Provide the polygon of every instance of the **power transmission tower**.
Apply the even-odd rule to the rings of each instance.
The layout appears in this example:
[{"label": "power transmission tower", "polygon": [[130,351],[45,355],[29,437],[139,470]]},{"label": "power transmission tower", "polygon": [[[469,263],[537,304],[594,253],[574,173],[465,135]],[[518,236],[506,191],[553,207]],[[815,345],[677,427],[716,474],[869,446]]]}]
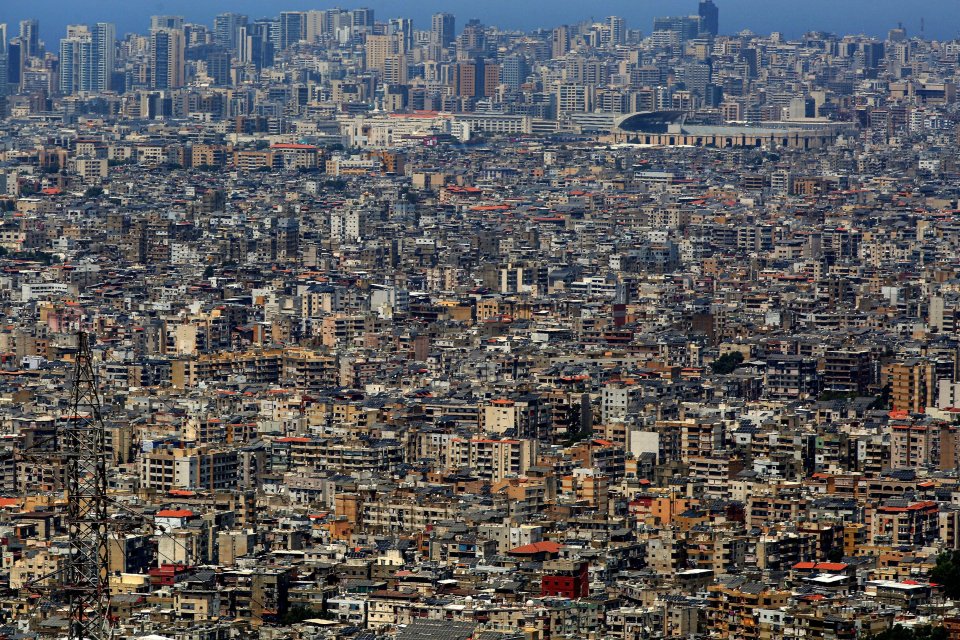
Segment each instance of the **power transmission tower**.
[{"label": "power transmission tower", "polygon": [[65,478],[68,502],[69,554],[63,576],[63,593],[68,598],[70,613],[68,640],[101,640],[111,637],[109,610],[109,586],[108,582],[109,556],[105,431],[101,412],[102,406],[94,372],[92,351],[87,333],[80,331],[73,380],[71,413],[62,432],[60,447],[66,466]]}]

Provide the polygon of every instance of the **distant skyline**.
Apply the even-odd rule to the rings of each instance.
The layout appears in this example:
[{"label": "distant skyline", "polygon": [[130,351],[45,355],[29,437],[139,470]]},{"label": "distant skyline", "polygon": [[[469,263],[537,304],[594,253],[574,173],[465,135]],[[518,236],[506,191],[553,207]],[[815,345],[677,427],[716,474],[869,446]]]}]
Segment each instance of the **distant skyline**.
[{"label": "distant skyline", "polygon": [[[367,6],[374,9],[378,20],[401,16],[413,17],[416,29],[429,29],[429,16],[442,10],[456,14],[458,31],[468,19],[476,17],[486,24],[525,30],[574,23],[591,18],[601,19],[608,15],[620,15],[626,19],[629,27],[649,34],[655,15],[691,15],[697,12],[698,0],[608,0],[597,4],[570,0],[487,0],[483,2],[460,0],[417,0],[411,3],[384,0],[350,1],[319,3],[314,0],[61,0],[4,0],[0,21],[9,23],[11,35],[16,35],[19,20],[34,18],[40,19],[41,36],[48,44],[57,43],[68,24],[107,21],[116,23],[118,36],[130,32],[145,33],[149,27],[149,16],[159,14],[183,14],[188,21],[210,24],[216,14],[228,11],[244,13],[253,18],[276,15],[281,11]],[[950,39],[960,37],[960,0],[925,0],[909,3],[898,0],[808,0],[787,2],[782,0],[715,0],[720,10],[720,31],[729,34],[748,28],[758,33],[782,31],[790,38],[811,30],[883,36],[901,21],[911,37],[919,34],[921,17],[925,20],[925,38]]]}]

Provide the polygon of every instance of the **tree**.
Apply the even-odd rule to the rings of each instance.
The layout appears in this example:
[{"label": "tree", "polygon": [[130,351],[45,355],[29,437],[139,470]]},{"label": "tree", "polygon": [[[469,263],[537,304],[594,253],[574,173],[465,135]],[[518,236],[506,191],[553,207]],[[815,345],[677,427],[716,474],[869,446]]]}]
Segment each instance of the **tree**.
[{"label": "tree", "polygon": [[711,367],[714,373],[724,375],[731,373],[744,361],[744,355],[738,351],[725,354],[712,363]]},{"label": "tree", "polygon": [[878,634],[869,636],[869,640],[947,640],[949,634],[943,626],[920,625],[910,628],[897,624],[892,627]]},{"label": "tree", "polygon": [[91,186],[86,189],[85,193],[85,197],[89,199],[96,198],[102,195],[104,191],[102,187],[98,186]]},{"label": "tree", "polygon": [[827,561],[837,563],[842,562],[844,555],[843,548],[839,546],[835,546],[827,552],[826,557]]},{"label": "tree", "polygon": [[47,265],[52,265],[55,261],[55,256],[50,253],[39,251],[25,251],[21,252],[16,252],[8,255],[11,259],[35,262],[41,262]]},{"label": "tree", "polygon": [[282,617],[281,624],[288,625],[297,624],[312,618],[320,618],[327,619],[330,617],[328,613],[315,610],[300,606],[292,606]]},{"label": "tree", "polygon": [[822,402],[837,400],[845,400],[857,398],[857,392],[829,391],[825,391],[819,396],[818,400]]},{"label": "tree", "polygon": [[935,566],[930,573],[930,580],[940,585],[948,598],[956,600],[960,597],[960,550],[952,550],[939,555]]}]

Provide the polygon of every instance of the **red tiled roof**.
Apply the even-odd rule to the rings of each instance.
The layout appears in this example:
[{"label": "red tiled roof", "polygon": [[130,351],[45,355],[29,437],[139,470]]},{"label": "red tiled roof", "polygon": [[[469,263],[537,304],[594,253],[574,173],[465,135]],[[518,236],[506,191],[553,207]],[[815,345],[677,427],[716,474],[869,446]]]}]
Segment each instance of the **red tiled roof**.
[{"label": "red tiled roof", "polygon": [[185,518],[190,517],[194,515],[193,511],[189,510],[165,509],[157,512],[156,517],[177,518]]},{"label": "red tiled roof", "polygon": [[542,541],[514,548],[509,551],[510,554],[523,555],[531,555],[539,553],[558,553],[562,546],[558,543],[550,541]]}]

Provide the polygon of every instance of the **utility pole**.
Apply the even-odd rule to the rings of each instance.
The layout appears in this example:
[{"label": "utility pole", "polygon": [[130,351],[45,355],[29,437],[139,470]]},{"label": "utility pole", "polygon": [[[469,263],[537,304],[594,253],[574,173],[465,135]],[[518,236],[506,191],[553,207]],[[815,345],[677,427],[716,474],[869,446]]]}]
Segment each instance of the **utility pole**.
[{"label": "utility pole", "polygon": [[81,331],[78,335],[78,348],[73,378],[71,413],[63,430],[60,446],[66,465],[66,487],[68,503],[69,554],[63,576],[63,592],[70,605],[68,640],[103,640],[111,637],[109,613],[109,554],[105,430],[101,415],[102,406],[94,372],[92,351],[88,334]]}]

